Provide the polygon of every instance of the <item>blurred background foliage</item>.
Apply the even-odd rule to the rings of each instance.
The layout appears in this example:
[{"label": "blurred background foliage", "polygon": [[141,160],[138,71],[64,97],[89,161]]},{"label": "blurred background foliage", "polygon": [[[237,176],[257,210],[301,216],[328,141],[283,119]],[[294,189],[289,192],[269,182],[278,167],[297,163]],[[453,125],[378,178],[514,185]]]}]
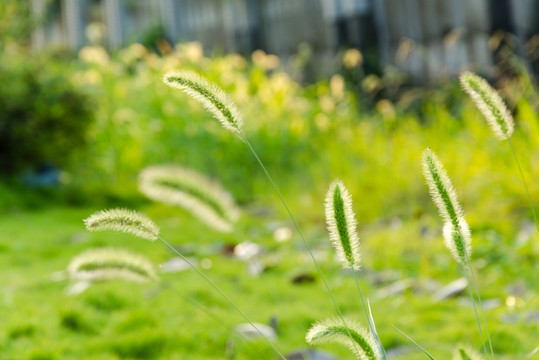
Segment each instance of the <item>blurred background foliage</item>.
[{"label": "blurred background foliage", "polygon": [[[254,160],[247,155],[243,144],[223,129],[194,101],[165,87],[159,79],[165,71],[184,68],[199,72],[218,84],[232,96],[245,116],[246,133],[270,169],[283,185],[288,196],[298,201],[299,213],[319,219],[320,215],[302,211],[318,204],[330,180],[340,176],[361,198],[362,206],[357,210],[361,219],[372,221],[381,217],[420,216],[428,199],[422,182],[418,161],[421,151],[428,145],[440,154],[457,184],[462,183],[463,199],[470,199],[471,212],[488,219],[500,209],[478,199],[492,198],[494,190],[505,197],[499,200],[513,215],[528,211],[521,202],[521,188],[506,145],[495,140],[481,116],[454,81],[430,87],[409,87],[405,75],[392,68],[380,75],[362,73],[356,50],[342,51],[335,61],[342,61],[342,72],[307,85],[296,81],[293,73],[283,72],[277,57],[257,51],[247,58],[234,54],[206,57],[199,43],[185,43],[156,53],[136,43],[112,56],[101,46],[85,46],[74,61],[66,61],[63,55],[27,56],[22,50],[10,49],[2,63],[2,164],[4,177],[50,162],[62,168],[61,180],[69,188],[81,189],[79,193],[118,193],[128,197],[136,196],[137,173],[144,167],[152,164],[175,163],[194,168],[222,180],[241,202],[264,201],[266,183]],[[531,179],[538,171],[533,160],[537,155],[534,145],[537,134],[536,99],[532,80],[516,56],[511,54],[501,65],[510,75],[495,82],[515,114],[518,130],[514,140],[519,154],[529,156],[524,165]]]},{"label": "blurred background foliage", "polygon": [[[6,265],[5,301],[0,309],[8,324],[0,340],[0,348],[30,359],[56,359],[65,353],[84,356],[74,343],[115,358],[157,358],[184,348],[198,359],[212,359],[222,351],[229,333],[217,331],[204,315],[183,312],[169,303],[172,295],[152,301],[141,292],[133,298],[131,285],[115,284],[90,289],[79,298],[67,297],[58,283],[49,284],[48,274],[64,267],[71,256],[82,249],[108,244],[110,235],[85,237],[79,219],[102,207],[122,206],[143,209],[162,222],[165,234],[195,255],[213,260],[213,274],[232,295],[247,291],[258,300],[242,299],[242,306],[267,318],[279,311],[283,324],[282,341],[287,348],[303,345],[303,334],[312,322],[334,313],[327,298],[321,299],[321,286],[292,287],[287,279],[310,268],[296,243],[276,244],[272,234],[277,226],[291,227],[265,177],[241,141],[225,130],[195,101],[161,83],[164,72],[181,68],[199,72],[229,93],[245,116],[245,132],[287,199],[314,246],[325,251],[322,263],[347,311],[354,313],[357,305],[328,247],[323,218],[323,198],[332,179],[341,178],[353,196],[362,239],[367,239],[363,248],[367,291],[377,290],[376,273],[395,270],[400,277],[435,278],[449,283],[459,274],[442,244],[439,220],[423,182],[419,159],[424,148],[431,147],[439,156],[453,180],[474,235],[474,253],[484,281],[485,298],[502,299],[490,317],[497,320],[510,315],[523,317],[537,306],[538,277],[539,236],[530,229],[530,213],[509,145],[496,139],[482,117],[454,80],[415,87],[406,74],[389,65],[370,73],[364,72],[362,51],[345,48],[334,57],[339,71],[331,77],[317,76],[306,83],[304,71],[311,55],[307,45],[301,47],[285,69],[282,58],[258,50],[249,55],[206,53],[199,42],[173,44],[149,39],[149,47],[136,43],[112,53],[99,45],[87,45],[74,54],[57,48],[35,53],[26,46],[32,21],[23,22],[27,9],[14,0],[0,2],[0,256]],[[263,282],[246,276],[243,265],[207,251],[212,246],[239,242],[238,238],[203,232],[188,214],[152,204],[137,192],[137,175],[143,167],[159,164],[179,164],[220,180],[247,212],[241,226],[249,238],[275,251],[281,259],[266,279],[284,295],[276,296]],[[409,332],[446,355],[465,330],[479,348],[468,306],[433,302],[430,297],[407,292],[377,302],[378,327],[389,348],[406,343],[391,328],[397,315]],[[539,176],[539,125],[536,80],[509,42],[497,54],[496,79],[491,79],[515,116],[516,130],[512,139],[530,185],[532,199],[539,199],[539,189],[533,181]],[[539,324],[513,320],[492,326],[497,351],[521,358],[532,349]],[[166,279],[218,312],[229,322],[237,321],[193,278]],[[145,253],[155,262],[166,261],[168,254],[126,237],[118,243]],[[240,344],[239,358],[259,356],[259,347]],[[20,313],[10,311],[18,300],[23,305]],[[192,332],[182,332],[186,322],[192,322]],[[37,348],[28,345],[34,338],[42,342]],[[288,306],[283,308],[280,296],[285,296]],[[305,308],[305,298],[310,300],[313,307]],[[57,343],[46,341],[57,334]]]}]

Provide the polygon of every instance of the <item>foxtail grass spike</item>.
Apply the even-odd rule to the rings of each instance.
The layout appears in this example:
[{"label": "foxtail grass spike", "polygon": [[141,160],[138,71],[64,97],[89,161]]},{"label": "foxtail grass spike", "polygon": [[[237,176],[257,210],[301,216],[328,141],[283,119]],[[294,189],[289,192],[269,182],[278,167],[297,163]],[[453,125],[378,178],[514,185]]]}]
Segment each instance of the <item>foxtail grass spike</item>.
[{"label": "foxtail grass spike", "polygon": [[351,196],[348,191],[340,180],[335,180],[330,186],[325,199],[325,210],[327,226],[331,242],[336,250],[339,259],[345,268],[350,268],[356,270],[360,268],[360,254],[359,239],[356,228],[357,224],[352,207],[352,201]]},{"label": "foxtail grass spike", "polygon": [[139,175],[139,189],[144,195],[153,200],[180,207],[188,211],[212,228],[221,232],[231,232],[239,216],[239,210],[232,197],[219,183],[206,177],[195,171],[177,166],[160,165],[146,168]]},{"label": "foxtail grass spike", "polygon": [[[459,226],[458,231],[455,227],[451,222],[446,222],[443,227],[443,234],[444,242],[450,251],[453,258],[464,266],[468,265],[465,260],[464,251],[470,256],[472,250],[471,245],[471,233],[468,225],[465,219],[461,218],[459,221]],[[459,248],[463,244],[464,249]]]},{"label": "foxtail grass spike", "polygon": [[153,241],[157,239],[159,234],[159,227],[148,217],[131,210],[125,209],[111,209],[97,212],[84,220],[86,227],[89,231],[104,231],[109,230],[130,233],[136,236]]},{"label": "foxtail grass spike", "polygon": [[346,318],[346,325],[339,319],[328,319],[314,324],[306,334],[306,341],[311,345],[315,345],[336,342],[340,343],[348,347],[356,356],[359,360],[378,360],[382,358],[373,336],[365,329],[356,322]]},{"label": "foxtail grass spike", "polygon": [[76,280],[100,281],[116,279],[121,279],[129,281],[144,282],[158,279],[154,265],[144,257],[122,249],[114,248],[101,248],[99,249],[90,249],[78,255],[72,259],[67,268],[70,278]]},{"label": "foxtail grass spike", "polygon": [[210,82],[193,71],[182,70],[173,72],[166,73],[163,78],[163,82],[168,86],[182,90],[202,104],[204,108],[211,112],[216,119],[221,123],[223,127],[239,135],[241,131],[242,121],[242,116],[235,104],[232,100],[220,87],[215,84]]},{"label": "foxtail grass spike", "polygon": [[[471,251],[471,237],[470,232],[452,184],[443,166],[431,149],[427,148],[423,153],[422,159],[423,171],[431,196],[434,202],[437,206],[444,223],[443,233],[445,242],[455,260],[461,264],[465,273],[478,327],[482,339],[483,341],[483,335],[481,323],[478,316],[472,287],[468,274],[468,268],[473,275],[473,269],[469,260]],[[486,319],[482,305],[480,296],[474,276],[472,276],[475,284],[477,297],[483,319],[492,359],[494,359],[494,355],[489,333]],[[486,342],[483,342],[485,354],[488,358]]]},{"label": "foxtail grass spike", "polygon": [[443,232],[446,245],[457,262],[466,267],[466,253],[470,257],[471,245],[471,238],[468,226],[465,219],[454,188],[442,164],[431,149],[427,148],[423,153],[422,159],[423,173],[427,183],[431,197],[438,208],[439,212],[445,223]]},{"label": "foxtail grass spike", "polygon": [[512,116],[505,104],[497,92],[489,85],[487,81],[477,75],[470,72],[465,72],[460,75],[460,81],[464,90],[471,98],[477,107],[485,117],[497,137],[501,140],[507,139],[512,135],[514,128],[514,124]]}]

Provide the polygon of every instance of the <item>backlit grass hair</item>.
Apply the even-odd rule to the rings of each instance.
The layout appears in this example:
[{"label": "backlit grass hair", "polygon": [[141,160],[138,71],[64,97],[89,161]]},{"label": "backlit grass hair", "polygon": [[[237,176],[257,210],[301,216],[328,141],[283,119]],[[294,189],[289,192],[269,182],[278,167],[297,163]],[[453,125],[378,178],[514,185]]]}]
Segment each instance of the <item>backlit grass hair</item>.
[{"label": "backlit grass hair", "polygon": [[139,177],[139,189],[144,195],[153,200],[180,207],[190,212],[213,229],[223,232],[229,232],[233,230],[233,225],[239,217],[239,210],[230,194],[217,182],[206,177],[195,171],[177,166],[163,166],[151,166],[143,170]]},{"label": "backlit grass hair", "polygon": [[350,268],[356,270],[360,268],[360,254],[359,239],[356,228],[357,223],[355,217],[352,207],[352,201],[351,196],[348,191],[340,180],[335,180],[330,186],[325,199],[325,210],[327,227],[332,245],[336,250],[339,259],[345,268]]},{"label": "backlit grass hair", "polygon": [[136,236],[153,241],[157,239],[159,234],[159,227],[148,217],[131,210],[125,209],[112,209],[108,210],[100,210],[84,220],[86,227],[89,231],[104,231],[109,230],[130,233]]},{"label": "backlit grass hair", "polygon": [[464,90],[468,94],[485,117],[497,137],[501,140],[507,139],[512,135],[514,128],[514,124],[512,116],[505,104],[497,92],[482,78],[470,72],[465,72],[460,75],[460,82]]},{"label": "backlit grass hair", "polygon": [[163,81],[168,86],[182,90],[202,104],[204,108],[211,112],[216,119],[221,123],[223,127],[239,135],[241,131],[242,121],[242,116],[232,99],[218,86],[194,72],[185,70],[170,72],[164,74]]},{"label": "backlit grass hair", "polygon": [[369,332],[356,322],[346,318],[346,326],[341,319],[329,319],[318,322],[312,326],[306,335],[306,340],[310,345],[314,345],[337,342],[347,346],[355,355],[359,360],[377,360],[382,358],[379,350],[374,338]]},{"label": "backlit grass hair", "polygon": [[69,264],[67,269],[70,278],[76,280],[82,280],[99,281],[117,279],[121,279],[131,281],[144,282],[157,279],[156,271],[154,265],[143,256],[122,249],[107,247],[109,248],[90,249],[74,257]]},{"label": "backlit grass hair", "polygon": [[455,260],[465,266],[466,262],[466,255],[470,256],[471,248],[471,239],[470,232],[453,186],[442,164],[431,149],[427,148],[423,153],[422,159],[423,173],[427,183],[431,197],[438,208],[440,214],[444,221],[444,229],[443,231],[445,243],[450,250]]}]

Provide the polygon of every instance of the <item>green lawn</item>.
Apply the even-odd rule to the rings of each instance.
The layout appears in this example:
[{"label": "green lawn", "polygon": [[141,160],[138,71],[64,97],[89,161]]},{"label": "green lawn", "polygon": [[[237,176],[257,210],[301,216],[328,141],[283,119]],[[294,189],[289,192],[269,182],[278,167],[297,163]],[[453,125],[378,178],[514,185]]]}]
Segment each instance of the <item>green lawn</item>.
[{"label": "green lawn", "polygon": [[[16,175],[2,172],[0,191],[0,359],[222,359],[229,355],[236,359],[273,359],[277,356],[262,340],[246,341],[233,334],[235,325],[246,322],[192,270],[160,275],[159,282],[140,284],[119,281],[96,283],[77,295],[68,295],[75,284],[66,279],[64,271],[72,258],[88,248],[118,246],[144,255],[158,266],[173,257],[164,246],[123,234],[86,232],[82,220],[109,203],[147,213],[162,229],[162,236],[200,264],[204,271],[254,322],[278,324],[276,346],[284,353],[306,348],[305,335],[312,323],[338,314],[303,244],[256,161],[241,140],[221,127],[197,102],[161,83],[166,70],[192,69],[218,84],[234,99],[245,118],[243,131],[275,180],[301,226],[344,314],[367,325],[352,275],[342,270],[331,249],[324,222],[323,198],[332,180],[340,178],[352,194],[358,222],[363,266],[359,278],[364,296],[369,297],[380,338],[393,359],[425,358],[393,325],[407,333],[439,359],[449,359],[458,343],[482,350],[471,303],[466,294],[442,301],[434,300],[436,291],[464,275],[442,242],[442,225],[421,174],[421,153],[429,146],[437,153],[453,182],[472,232],[472,260],[484,302],[496,359],[523,359],[536,348],[539,329],[539,235],[533,228],[528,202],[509,145],[495,137],[481,114],[454,80],[434,86],[409,87],[405,75],[393,68],[376,75],[343,66],[341,74],[306,85],[281,67],[270,71],[249,58],[235,55],[190,58],[191,50],[201,50],[200,44],[191,42],[163,55],[134,45],[110,56],[99,46],[84,47],[75,61],[47,60],[50,70],[38,65],[43,95],[49,95],[48,76],[70,82],[90,97],[94,119],[84,135],[87,145],[71,152],[50,145],[56,142],[48,139],[32,150],[36,155],[51,150],[66,156],[58,189],[33,190],[14,184]],[[137,176],[146,166],[173,164],[193,169],[221,182],[244,211],[232,235],[216,233],[181,209],[150,203],[137,193]],[[539,206],[539,149],[539,104],[534,81],[516,57],[500,73],[514,74],[495,83],[515,118],[515,131],[511,138],[528,182],[532,200]],[[5,80],[6,104],[16,104],[34,118],[48,120],[50,97],[30,108],[18,91],[35,102],[35,91],[27,76],[17,76],[21,86]],[[247,239],[265,249],[259,260],[267,269],[257,276],[248,275],[248,265],[225,251]],[[7,74],[35,74],[27,54],[9,55]],[[43,126],[43,135],[55,135],[64,121],[86,120],[62,111],[55,126]],[[344,359],[353,358],[347,349],[338,344],[319,347]],[[276,242],[274,231],[285,228],[293,233],[290,241]],[[22,152],[16,147],[5,159],[9,165]]]},{"label": "green lawn", "polygon": [[[126,248],[145,255],[157,265],[172,257],[163,246],[123,234],[107,233],[86,233],[81,219],[99,209],[56,207],[48,209],[4,215],[0,219],[1,238],[0,253],[2,296],[0,300],[0,359],[209,359],[224,358],[231,339],[235,339],[234,359],[272,359],[276,356],[263,341],[248,342],[232,335],[232,328],[243,321],[226,302],[191,270],[170,274],[161,274],[159,282],[149,284],[127,283],[120,281],[97,283],[77,296],[67,295],[68,280],[58,280],[72,257],[88,248],[111,245]],[[161,226],[163,236],[194,259],[211,259],[211,267],[204,272],[223,289],[253,321],[267,323],[272,316],[278,321],[277,347],[284,352],[306,347],[304,335],[313,322],[337,315],[330,299],[311,261],[295,233],[290,241],[279,243],[272,238],[276,227],[291,227],[280,215],[261,216],[252,211],[245,212],[236,235],[223,235],[213,232],[181,210],[158,205],[149,205],[142,209]],[[360,275],[362,291],[370,299],[376,324],[387,351],[395,351],[397,359],[416,359],[423,356],[391,327],[396,325],[440,358],[448,358],[456,345],[464,342],[479,350],[480,343],[471,306],[466,296],[437,302],[433,298],[432,290],[463,275],[443,247],[434,219],[388,224],[381,223],[360,227],[364,268]],[[488,237],[497,237],[486,230],[476,233],[475,265],[485,303],[494,305],[487,312],[493,344],[499,359],[521,359],[537,346],[539,299],[534,291],[539,284],[535,259],[503,244],[492,244]],[[352,276],[343,272],[335,259],[322,223],[304,223],[303,227],[345,315],[366,324]],[[261,259],[270,267],[259,276],[248,276],[245,263],[222,253],[223,245],[236,243],[240,237],[262,245],[266,250]],[[413,285],[403,292],[381,298],[376,295],[378,290],[401,280],[409,281]],[[321,348],[344,358],[353,358],[346,349],[338,345],[328,345]],[[300,274],[312,274],[316,281],[293,284],[291,279]],[[515,306],[506,306],[506,298],[515,295]]]}]

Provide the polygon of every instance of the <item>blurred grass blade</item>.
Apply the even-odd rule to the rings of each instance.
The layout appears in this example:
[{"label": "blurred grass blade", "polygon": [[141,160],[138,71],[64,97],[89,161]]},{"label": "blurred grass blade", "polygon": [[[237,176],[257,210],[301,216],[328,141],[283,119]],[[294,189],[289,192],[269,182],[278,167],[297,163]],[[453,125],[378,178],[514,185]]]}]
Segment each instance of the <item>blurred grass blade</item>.
[{"label": "blurred grass blade", "polygon": [[436,360],[429,352],[422,347],[415,341],[407,335],[402,331],[395,326],[393,325],[394,328],[409,340],[415,345],[422,351],[432,360]]},{"label": "blurred grass blade", "polygon": [[383,359],[387,359],[387,355],[386,354],[385,349],[378,334],[372,314],[370,303],[369,299],[367,297],[368,315],[368,319],[371,332],[374,337],[376,341],[380,351]]}]

